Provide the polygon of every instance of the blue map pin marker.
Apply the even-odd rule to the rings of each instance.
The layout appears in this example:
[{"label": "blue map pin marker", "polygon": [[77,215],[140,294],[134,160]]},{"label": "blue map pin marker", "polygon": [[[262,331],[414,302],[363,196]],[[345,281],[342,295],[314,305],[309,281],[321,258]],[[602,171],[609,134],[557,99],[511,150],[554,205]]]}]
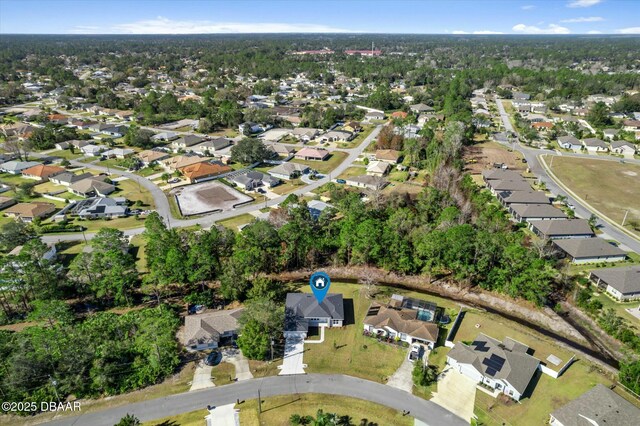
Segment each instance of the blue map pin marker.
[{"label": "blue map pin marker", "polygon": [[330,278],[325,272],[315,272],[310,279],[310,285],[314,295],[316,298],[319,304],[321,304],[328,292],[331,283]]}]

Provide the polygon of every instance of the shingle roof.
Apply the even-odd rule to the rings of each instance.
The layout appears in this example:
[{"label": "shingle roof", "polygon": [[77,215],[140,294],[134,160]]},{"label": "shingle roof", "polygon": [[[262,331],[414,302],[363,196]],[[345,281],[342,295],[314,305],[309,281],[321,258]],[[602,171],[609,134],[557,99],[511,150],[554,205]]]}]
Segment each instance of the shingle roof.
[{"label": "shingle roof", "polygon": [[505,191],[498,193],[497,197],[506,203],[539,204],[551,204],[550,200],[543,191],[536,191],[531,190],[527,191]]},{"label": "shingle roof", "polygon": [[379,160],[394,161],[398,161],[401,155],[400,151],[388,149],[383,149],[385,150],[377,150],[375,156],[375,158]]},{"label": "shingle roof", "polygon": [[593,235],[593,232],[587,220],[583,219],[568,219],[564,220],[534,220],[530,221],[531,225],[544,235],[549,237],[554,236],[587,235]]},{"label": "shingle roof", "polygon": [[629,267],[611,268],[607,268],[599,270],[593,270],[590,274],[599,278],[607,284],[623,294],[635,293],[640,292],[640,266],[627,266]]},{"label": "shingle roof", "polygon": [[606,148],[607,146],[605,142],[597,138],[588,138],[583,140],[584,145],[587,146],[597,147]]},{"label": "shingle roof", "polygon": [[33,202],[31,203],[19,203],[12,206],[5,210],[4,213],[11,214],[21,217],[31,218],[36,217],[41,217],[53,212],[56,206],[50,203],[42,202]]},{"label": "shingle roof", "polygon": [[522,218],[537,218],[541,217],[546,218],[567,218],[566,214],[561,210],[549,204],[511,204],[509,207],[513,212]]},{"label": "shingle roof", "polygon": [[297,172],[302,173],[309,168],[308,166],[296,163],[284,163],[279,165],[268,171],[269,175],[270,174],[291,175],[292,173]]},{"label": "shingle roof", "polygon": [[582,239],[572,239],[558,240],[554,242],[558,247],[574,258],[586,258],[610,256],[619,256],[627,254],[624,251],[600,238],[586,238]]},{"label": "shingle roof", "polygon": [[[458,342],[447,355],[460,363],[472,364],[475,369],[485,376],[506,381],[521,394],[524,393],[537,369],[540,361],[526,353],[528,347],[509,338],[505,338],[503,342],[480,333],[469,346]],[[495,363],[489,360],[496,360],[501,362]]]},{"label": "shingle roof", "polygon": [[417,315],[418,311],[413,309],[395,309],[380,305],[374,302],[369,308],[369,312],[376,312],[364,318],[364,324],[370,325],[378,329],[388,327],[400,333],[404,333],[414,337],[434,342],[437,341],[439,330],[436,324],[418,320]]},{"label": "shingle roof", "polygon": [[482,175],[485,180],[519,180],[523,179],[520,174],[512,170],[494,169],[489,170],[482,171]]},{"label": "shingle roof", "polygon": [[488,180],[487,185],[495,191],[526,191],[531,190],[531,186],[524,178],[520,177],[518,179],[510,180]]},{"label": "shingle roof", "polygon": [[237,330],[239,327],[237,320],[243,312],[243,308],[237,308],[232,310],[213,311],[195,315],[190,315],[185,317],[185,327],[183,335],[183,344],[186,346],[205,343],[218,342],[221,334]]},{"label": "shingle roof", "polygon": [[338,320],[345,320],[344,307],[342,294],[328,293],[320,305],[313,294],[305,293],[288,293],[286,298],[285,307],[286,312],[285,327],[285,331],[302,331],[299,326],[304,325],[300,320],[311,318],[330,318]]},{"label": "shingle roof", "polygon": [[640,417],[640,410],[632,404],[602,384],[598,384],[590,390],[552,413],[550,414],[564,426],[591,426],[595,425],[636,426]]}]

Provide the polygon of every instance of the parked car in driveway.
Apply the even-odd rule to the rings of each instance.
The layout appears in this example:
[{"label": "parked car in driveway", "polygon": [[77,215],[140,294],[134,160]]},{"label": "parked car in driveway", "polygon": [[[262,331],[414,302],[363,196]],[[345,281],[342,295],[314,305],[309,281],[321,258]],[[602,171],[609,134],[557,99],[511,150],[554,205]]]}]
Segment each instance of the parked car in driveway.
[{"label": "parked car in driveway", "polygon": [[417,344],[412,344],[411,349],[408,356],[408,359],[410,362],[414,362],[420,358],[422,354],[422,346]]},{"label": "parked car in driveway", "polygon": [[346,184],[346,180],[342,179],[338,179],[337,178],[336,183],[341,184]]},{"label": "parked car in driveway", "polygon": [[204,363],[209,366],[214,366],[220,363],[220,362],[222,358],[222,354],[221,353],[217,351],[213,351],[205,358]]}]

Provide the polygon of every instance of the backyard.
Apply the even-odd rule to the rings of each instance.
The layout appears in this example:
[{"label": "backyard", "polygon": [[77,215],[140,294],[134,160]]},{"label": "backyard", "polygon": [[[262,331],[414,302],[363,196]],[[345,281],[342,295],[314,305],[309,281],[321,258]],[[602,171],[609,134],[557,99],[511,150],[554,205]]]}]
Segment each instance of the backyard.
[{"label": "backyard", "polygon": [[627,219],[624,228],[640,236],[640,231],[634,229],[629,225],[634,221],[640,221],[640,186],[638,182],[640,178],[640,165],[610,161],[562,156],[555,156],[552,162],[548,156],[544,158],[546,163],[561,182],[586,202],[618,224],[621,224],[627,213]]}]

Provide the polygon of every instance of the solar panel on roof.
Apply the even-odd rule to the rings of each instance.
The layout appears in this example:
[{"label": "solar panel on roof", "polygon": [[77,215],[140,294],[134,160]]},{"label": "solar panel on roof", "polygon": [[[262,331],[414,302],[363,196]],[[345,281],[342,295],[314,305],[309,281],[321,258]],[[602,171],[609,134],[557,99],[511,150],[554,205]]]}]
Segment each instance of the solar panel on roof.
[{"label": "solar panel on roof", "polygon": [[489,358],[485,358],[481,363],[487,366],[487,372],[490,370],[495,370],[495,372],[501,371],[502,367],[504,366],[505,360],[505,359],[495,354],[492,354]]},{"label": "solar panel on roof", "polygon": [[474,346],[475,350],[481,352],[486,352],[490,349],[488,348],[490,347],[486,346],[486,342],[482,341],[473,341],[471,345]]},{"label": "solar panel on roof", "polygon": [[496,376],[494,375],[498,372],[494,369],[489,367],[489,368],[486,369],[486,374],[490,376]]}]

